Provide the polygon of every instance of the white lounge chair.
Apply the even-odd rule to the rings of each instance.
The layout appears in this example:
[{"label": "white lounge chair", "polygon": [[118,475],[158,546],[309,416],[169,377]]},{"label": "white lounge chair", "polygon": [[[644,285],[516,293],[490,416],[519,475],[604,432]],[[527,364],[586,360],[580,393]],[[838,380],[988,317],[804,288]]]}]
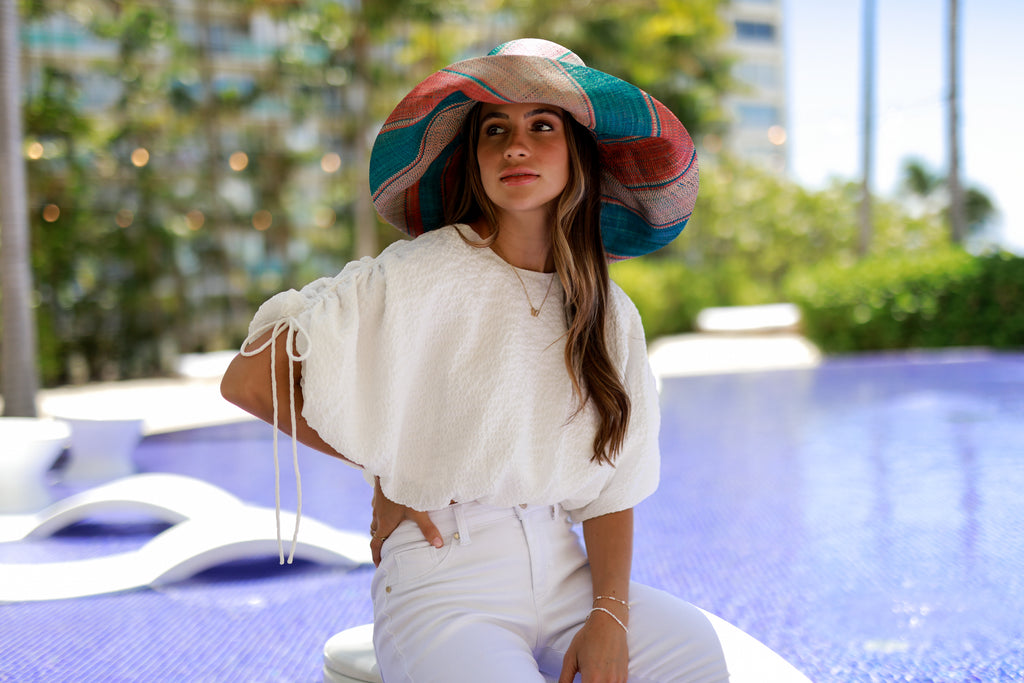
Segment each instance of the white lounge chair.
[{"label": "white lounge chair", "polygon": [[[156,536],[136,551],[89,559],[48,563],[0,564],[0,603],[55,600],[119,592],[178,581],[215,566],[242,559],[277,555],[279,546],[275,531],[275,509],[245,505],[225,507],[218,513],[181,522]],[[372,562],[367,535],[335,529],[305,516],[294,557],[330,565],[354,567]],[[282,526],[290,528],[294,523],[294,514],[281,512]]]},{"label": "white lounge chair", "polygon": [[71,495],[50,505],[35,513],[19,514],[0,514],[0,542],[10,542],[32,537],[37,538],[48,536],[72,524],[99,514],[125,510],[149,514],[162,521],[177,523],[191,518],[216,514],[228,507],[244,505],[242,500],[217,486],[196,478],[170,473],[148,473],[129,476]]}]

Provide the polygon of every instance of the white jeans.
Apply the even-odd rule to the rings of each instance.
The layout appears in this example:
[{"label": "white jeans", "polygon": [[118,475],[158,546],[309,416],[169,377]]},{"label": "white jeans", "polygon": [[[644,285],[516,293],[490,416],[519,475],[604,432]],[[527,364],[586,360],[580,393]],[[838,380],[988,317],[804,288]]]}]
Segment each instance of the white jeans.
[{"label": "white jeans", "polygon": [[[374,643],[382,676],[387,683],[518,683],[556,681],[572,638],[588,616],[592,603],[592,583],[586,555],[564,512],[556,506],[496,508],[468,502],[430,513],[446,544],[438,550],[427,544],[417,526],[407,520],[386,540],[372,586],[375,616]],[[752,681],[806,681],[768,648],[726,623],[667,593],[634,582],[630,589],[631,608],[629,637],[630,683],[700,682],[749,680],[736,670],[749,669]],[[770,678],[770,669],[785,675]]]}]

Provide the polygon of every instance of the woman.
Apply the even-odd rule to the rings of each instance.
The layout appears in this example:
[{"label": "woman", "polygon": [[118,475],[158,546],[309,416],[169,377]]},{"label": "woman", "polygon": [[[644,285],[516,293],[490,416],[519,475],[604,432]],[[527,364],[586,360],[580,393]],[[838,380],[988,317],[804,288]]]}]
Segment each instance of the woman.
[{"label": "woman", "polygon": [[[501,46],[486,57],[463,61],[431,76],[404,98],[384,125],[374,146],[370,171],[375,204],[383,217],[417,239],[394,243],[377,257],[350,264],[338,275],[274,297],[257,312],[246,344],[222,380],[225,397],[308,445],[361,467],[375,486],[371,545],[378,568],[374,578],[375,648],[385,681],[571,681],[578,672],[586,682],[729,680],[721,637],[730,627],[681,600],[631,581],[632,507],[654,491],[658,477],[658,401],[638,314],[626,295],[608,279],[607,260],[643,255],[667,243],[684,228],[695,200],[698,166],[686,130],[664,106],[633,86],[585,66],[572,52],[547,41],[519,40]],[[571,524],[582,524],[584,551]]]}]

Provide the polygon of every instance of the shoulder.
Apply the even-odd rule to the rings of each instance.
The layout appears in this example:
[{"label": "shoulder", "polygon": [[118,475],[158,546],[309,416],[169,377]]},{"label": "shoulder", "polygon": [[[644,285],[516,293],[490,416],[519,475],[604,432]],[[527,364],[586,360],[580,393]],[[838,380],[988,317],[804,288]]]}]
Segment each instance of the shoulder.
[{"label": "shoulder", "polygon": [[414,263],[422,267],[431,267],[439,262],[448,261],[465,253],[465,244],[456,226],[449,225],[423,234],[412,239],[401,239],[386,247],[374,261],[383,268]]},{"label": "shoulder", "polygon": [[638,330],[642,336],[643,332],[642,321],[638,310],[634,303],[625,291],[615,282],[610,280],[608,298],[608,317],[620,331],[630,334],[635,334]]}]

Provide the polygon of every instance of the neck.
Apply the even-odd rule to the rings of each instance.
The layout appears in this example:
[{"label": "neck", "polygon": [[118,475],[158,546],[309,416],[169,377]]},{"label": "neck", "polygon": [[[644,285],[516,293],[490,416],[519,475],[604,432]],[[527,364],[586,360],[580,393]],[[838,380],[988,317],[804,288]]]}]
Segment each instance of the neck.
[{"label": "neck", "polygon": [[[499,216],[500,229],[491,249],[500,257],[514,267],[539,272],[554,272],[554,259],[551,246],[551,220],[546,216],[534,220],[525,220],[520,217],[513,218],[506,215]],[[472,226],[476,232],[486,239],[491,233],[489,226],[482,219]]]}]

